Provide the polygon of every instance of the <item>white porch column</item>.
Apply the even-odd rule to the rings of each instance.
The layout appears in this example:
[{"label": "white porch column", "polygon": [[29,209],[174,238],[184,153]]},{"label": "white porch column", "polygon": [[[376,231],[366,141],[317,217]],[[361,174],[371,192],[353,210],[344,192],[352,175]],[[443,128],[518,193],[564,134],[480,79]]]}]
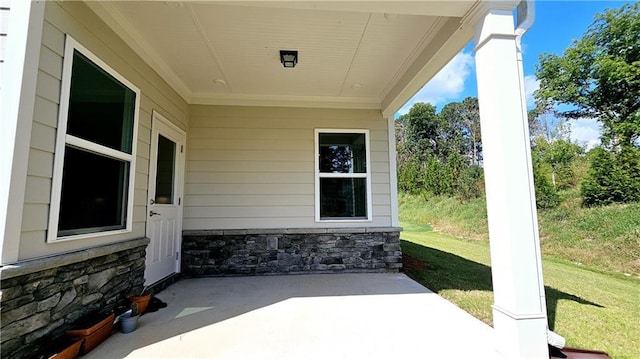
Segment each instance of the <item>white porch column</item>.
[{"label": "white porch column", "polygon": [[526,105],[523,93],[522,70],[519,64],[512,8],[506,9],[494,8],[486,10],[477,24],[475,42],[475,54],[483,149],[494,299],[493,315],[496,350],[507,358],[548,358],[547,339],[546,335],[547,321],[538,232]]},{"label": "white porch column", "polygon": [[0,87],[0,112],[2,124],[0,134],[0,252],[2,264],[12,263],[18,260],[26,180],[38,69],[44,16],[45,1],[12,0],[10,4],[9,21],[5,59]]}]

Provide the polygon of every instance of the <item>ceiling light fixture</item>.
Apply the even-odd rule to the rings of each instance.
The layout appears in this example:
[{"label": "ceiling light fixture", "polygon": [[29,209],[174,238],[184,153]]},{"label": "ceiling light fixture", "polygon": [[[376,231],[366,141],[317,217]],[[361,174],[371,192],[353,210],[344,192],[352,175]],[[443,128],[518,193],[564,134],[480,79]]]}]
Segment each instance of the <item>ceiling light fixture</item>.
[{"label": "ceiling light fixture", "polygon": [[292,50],[280,50],[280,58],[281,62],[285,68],[291,68],[295,67],[298,61],[298,51]]}]

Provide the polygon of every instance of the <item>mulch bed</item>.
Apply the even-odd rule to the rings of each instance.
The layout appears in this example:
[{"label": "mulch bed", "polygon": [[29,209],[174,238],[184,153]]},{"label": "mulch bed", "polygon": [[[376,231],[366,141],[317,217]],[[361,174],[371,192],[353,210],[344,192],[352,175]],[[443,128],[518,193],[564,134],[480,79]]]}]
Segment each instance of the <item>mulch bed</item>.
[{"label": "mulch bed", "polygon": [[606,352],[589,350],[569,347],[564,347],[566,348],[560,349],[561,353],[565,356],[557,355],[551,355],[550,359],[562,358],[573,359],[612,359]]},{"label": "mulch bed", "polygon": [[429,264],[418,259],[403,252],[402,257],[403,270],[427,270],[432,268]]}]

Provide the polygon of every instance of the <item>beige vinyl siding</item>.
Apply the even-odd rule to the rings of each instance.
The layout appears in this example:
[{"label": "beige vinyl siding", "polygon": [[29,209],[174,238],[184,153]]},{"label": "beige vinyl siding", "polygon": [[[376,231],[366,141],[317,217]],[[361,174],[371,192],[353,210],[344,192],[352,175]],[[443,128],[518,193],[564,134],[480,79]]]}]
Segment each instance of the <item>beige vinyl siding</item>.
[{"label": "beige vinyl siding", "polygon": [[[190,107],[190,131],[188,135],[187,162],[184,208],[184,230],[283,228],[369,227],[391,226],[391,208],[387,122],[377,110],[355,110],[255,107],[212,106],[194,105]],[[319,129],[369,129],[370,141],[373,216],[371,222],[355,222],[351,221],[324,223],[315,222],[315,144],[314,130]]]},{"label": "beige vinyl siding", "polygon": [[0,0],[0,82],[1,82],[3,74],[5,58],[6,56],[5,54],[7,41],[9,21],[10,9],[10,0]]},{"label": "beige vinyl siding", "polygon": [[[82,2],[61,2],[47,1],[45,7],[45,20],[43,31],[30,149],[19,259],[25,259],[101,245],[127,239],[144,237],[145,231],[148,171],[150,149],[151,115],[155,109],[185,131],[188,126],[188,105],[174,90],[147,65]],[[52,181],[55,142],[57,126],[65,37],[65,33],[70,35],[141,90],[136,157],[134,202],[132,232],[127,234],[107,236],[48,244],[45,242],[47,230]]]}]

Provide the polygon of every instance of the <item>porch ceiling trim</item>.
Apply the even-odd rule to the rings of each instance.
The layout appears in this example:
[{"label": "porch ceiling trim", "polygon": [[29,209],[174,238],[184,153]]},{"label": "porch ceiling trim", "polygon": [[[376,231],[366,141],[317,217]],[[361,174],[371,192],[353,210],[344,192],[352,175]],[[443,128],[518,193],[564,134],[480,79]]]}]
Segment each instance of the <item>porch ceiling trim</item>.
[{"label": "porch ceiling trim", "polygon": [[189,103],[203,105],[230,105],[253,106],[295,107],[328,108],[357,109],[381,109],[381,101],[376,98],[333,97],[315,96],[264,95],[223,94],[217,94],[210,96],[206,95],[200,96],[196,94],[190,97]]}]

